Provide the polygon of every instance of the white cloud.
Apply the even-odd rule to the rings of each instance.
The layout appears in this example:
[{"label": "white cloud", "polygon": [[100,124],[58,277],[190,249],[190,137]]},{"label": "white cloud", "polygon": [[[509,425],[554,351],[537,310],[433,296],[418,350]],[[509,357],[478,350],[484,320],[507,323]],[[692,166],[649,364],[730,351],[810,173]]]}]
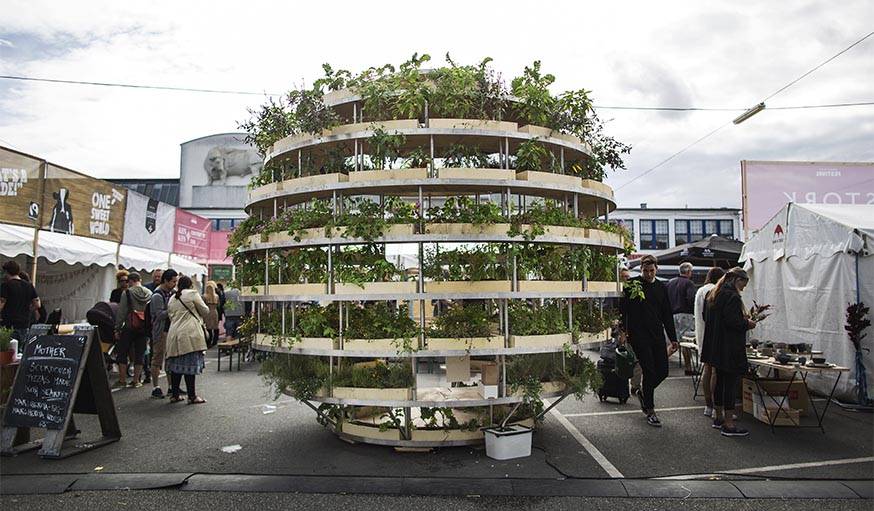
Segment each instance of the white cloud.
[{"label": "white cloud", "polygon": [[[810,1],[790,4],[753,2],[624,3],[621,9],[576,2],[505,2],[500,5],[449,0],[427,10],[410,2],[344,3],[331,10],[320,4],[263,2],[90,2],[70,4],[32,0],[6,2],[1,39],[0,73],[54,78],[273,92],[319,77],[322,62],[354,70],[386,62],[399,62],[418,50],[439,61],[447,51],[458,61],[472,62],[489,55],[507,80],[536,58],[557,78],[556,89],[581,88],[592,90],[597,104],[744,107],[755,103],[870,30],[866,22],[874,17],[874,7],[864,0],[827,4]],[[259,97],[201,94],[0,81],[0,138],[23,150],[99,177],[167,177],[178,175],[179,143],[204,135],[235,130],[236,122],[246,117],[246,108],[261,103]],[[871,106],[841,109],[793,111],[766,110],[740,126],[731,126],[644,178],[620,190],[617,197],[624,206],[647,202],[652,206],[735,206],[740,204],[739,165],[741,158],[871,160],[874,135]],[[608,181],[618,187],[735,115],[731,112],[687,114],[602,110],[611,134],[635,147],[627,161],[630,171],[612,176]],[[768,102],[770,106],[873,100],[870,84],[874,75],[874,38],[857,47]]]}]

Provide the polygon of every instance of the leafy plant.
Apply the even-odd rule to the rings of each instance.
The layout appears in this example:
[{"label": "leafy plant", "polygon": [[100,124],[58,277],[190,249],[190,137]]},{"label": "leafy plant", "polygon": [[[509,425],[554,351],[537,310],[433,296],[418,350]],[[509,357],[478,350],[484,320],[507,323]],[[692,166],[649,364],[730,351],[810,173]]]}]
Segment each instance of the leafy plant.
[{"label": "leafy plant", "polygon": [[541,143],[536,139],[531,139],[520,144],[515,154],[515,168],[518,170],[528,170],[541,171],[551,169],[554,164],[554,155]]},{"label": "leafy plant", "polygon": [[387,363],[381,360],[376,361],[341,365],[335,373],[332,381],[334,386],[364,388],[404,388],[411,387],[415,384],[410,361]]},{"label": "leafy plant", "polygon": [[443,154],[443,167],[448,168],[498,168],[497,161],[492,159],[488,154],[480,150],[478,146],[470,146],[458,143],[450,145]]},{"label": "leafy plant", "polygon": [[435,281],[476,281],[503,280],[508,278],[506,249],[503,245],[489,244],[470,246],[447,250],[438,250],[434,247],[428,247],[425,252],[425,258],[423,271],[425,277]]},{"label": "leafy plant", "polygon": [[263,377],[266,384],[274,390],[274,398],[278,398],[282,393],[288,391],[297,399],[301,401],[310,400],[326,385],[329,373],[328,364],[319,357],[296,355],[273,354],[262,362],[259,374]]},{"label": "leafy plant", "polygon": [[442,313],[435,317],[427,333],[428,337],[437,338],[463,338],[486,337],[493,335],[490,321],[492,314],[485,302],[469,302],[463,304],[453,303]]},{"label": "leafy plant", "polygon": [[225,254],[232,257],[237,254],[239,249],[248,246],[249,242],[249,237],[261,232],[261,231],[267,223],[255,216],[250,216],[233,229],[228,238],[228,248]]},{"label": "leafy plant", "polygon": [[343,322],[347,327],[344,332],[345,338],[366,339],[380,339],[385,338],[403,341],[408,341],[417,336],[419,331],[415,321],[411,318],[406,305],[396,307],[388,302],[370,302],[349,309],[348,322]]},{"label": "leafy plant", "polygon": [[387,260],[384,252],[381,246],[372,243],[356,247],[348,247],[338,254],[335,266],[336,277],[339,282],[355,284],[363,288],[363,283],[374,282],[387,282],[404,278],[406,273]]},{"label": "leafy plant", "polygon": [[426,423],[426,429],[460,430],[469,431],[475,431],[482,426],[481,422],[476,418],[472,418],[465,422],[461,423],[456,417],[452,408],[446,407],[420,407],[420,418]]},{"label": "leafy plant", "polygon": [[500,206],[491,202],[476,203],[470,196],[455,196],[447,198],[442,206],[428,208],[428,221],[434,223],[469,223],[480,225],[498,223],[504,221]]},{"label": "leafy plant", "polygon": [[416,147],[408,153],[404,161],[404,166],[408,168],[425,168],[430,166],[431,162],[430,153],[423,147]]},{"label": "leafy plant", "polygon": [[11,341],[14,330],[11,328],[0,327],[0,352],[9,351],[11,346]]},{"label": "leafy plant", "polygon": [[511,93],[519,102],[513,105],[522,119],[531,124],[542,126],[551,126],[554,119],[557,101],[555,97],[550,93],[549,88],[555,81],[554,75],[541,73],[541,63],[538,59],[530,66],[525,67],[522,75],[513,79],[511,83]]},{"label": "leafy plant", "polygon": [[402,134],[396,133],[390,134],[380,126],[376,125],[371,125],[372,135],[368,138],[369,158],[375,170],[383,170],[387,168],[391,168],[394,164],[401,156],[401,151],[406,141],[406,137]]},{"label": "leafy plant", "polygon": [[629,280],[623,283],[623,290],[625,296],[632,300],[644,300],[646,299],[644,291],[643,291],[641,282],[638,280]]},{"label": "leafy plant", "polygon": [[570,331],[567,312],[558,301],[539,306],[535,302],[524,300],[512,300],[509,305],[509,325],[511,335],[545,335],[562,333]]}]

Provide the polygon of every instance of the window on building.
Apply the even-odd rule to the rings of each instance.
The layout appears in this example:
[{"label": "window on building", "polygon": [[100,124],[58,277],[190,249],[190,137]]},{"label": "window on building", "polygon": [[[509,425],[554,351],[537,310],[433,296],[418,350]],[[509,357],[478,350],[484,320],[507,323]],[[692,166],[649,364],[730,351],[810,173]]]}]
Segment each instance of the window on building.
[{"label": "window on building", "polygon": [[685,244],[703,239],[713,234],[728,238],[734,238],[733,225],[733,220],[684,220],[680,219],[675,221],[675,245]]},{"label": "window on building", "polygon": [[719,235],[730,239],[734,239],[734,229],[733,231],[734,223],[732,220],[720,220],[719,227]]},{"label": "window on building", "polygon": [[640,248],[643,250],[659,250],[668,248],[669,232],[669,224],[668,220],[640,220]]},{"label": "window on building", "polygon": [[680,245],[685,244],[690,242],[689,233],[689,222],[682,220],[675,220],[675,245]]}]

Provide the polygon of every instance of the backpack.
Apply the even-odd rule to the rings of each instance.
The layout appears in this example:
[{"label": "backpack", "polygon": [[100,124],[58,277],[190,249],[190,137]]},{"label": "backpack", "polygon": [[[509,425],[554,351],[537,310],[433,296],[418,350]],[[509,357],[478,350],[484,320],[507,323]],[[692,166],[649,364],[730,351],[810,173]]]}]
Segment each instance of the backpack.
[{"label": "backpack", "polygon": [[130,291],[126,291],[126,296],[128,309],[127,316],[125,319],[126,327],[133,332],[141,333],[145,333],[145,311],[137,311],[133,309],[130,296]]}]

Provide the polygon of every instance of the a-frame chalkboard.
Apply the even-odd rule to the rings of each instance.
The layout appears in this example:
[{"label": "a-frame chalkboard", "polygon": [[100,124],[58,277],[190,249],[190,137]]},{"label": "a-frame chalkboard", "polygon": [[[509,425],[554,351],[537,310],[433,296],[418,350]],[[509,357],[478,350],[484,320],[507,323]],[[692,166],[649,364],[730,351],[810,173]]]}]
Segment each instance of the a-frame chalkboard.
[{"label": "a-frame chalkboard", "polygon": [[[39,456],[46,458],[62,458],[117,441],[121,434],[99,343],[95,340],[94,329],[91,325],[77,325],[72,335],[38,335],[38,330],[32,329],[25,344],[22,359],[3,418],[3,426],[0,432],[0,454],[9,455],[40,447]],[[64,448],[64,441],[73,439],[78,435],[72,413],[94,414],[98,415],[103,437],[93,441],[80,441]],[[29,428],[43,428],[47,431],[43,440],[24,445],[14,445],[16,437],[28,432]]]}]

